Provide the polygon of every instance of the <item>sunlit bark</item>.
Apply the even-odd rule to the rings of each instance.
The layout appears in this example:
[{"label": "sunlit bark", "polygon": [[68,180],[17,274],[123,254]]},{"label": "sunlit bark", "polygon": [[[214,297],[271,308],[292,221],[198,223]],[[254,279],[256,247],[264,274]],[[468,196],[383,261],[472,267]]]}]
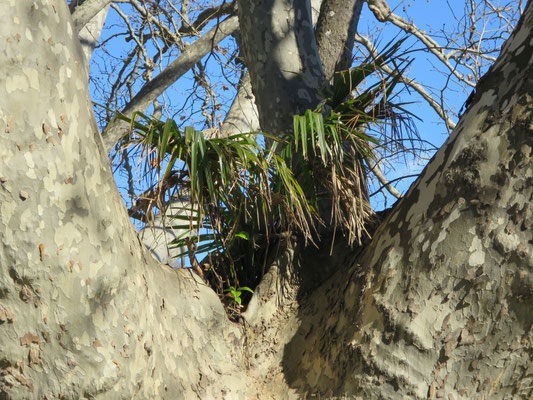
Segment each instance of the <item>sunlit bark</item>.
[{"label": "sunlit bark", "polygon": [[238,369],[245,363],[241,356],[241,332],[230,323],[216,295],[187,270],[175,270],[155,262],[140,243],[117,190],[88,100],[86,63],[65,2],[51,0],[39,2],[18,0],[0,4],[0,48],[5,60],[1,65],[0,140],[0,397],[21,399],[96,398],[218,398],[223,393],[241,398],[251,385]]},{"label": "sunlit bark", "polygon": [[376,231],[373,240],[359,254],[337,239],[330,256],[329,248],[309,250],[296,246],[275,256],[275,264],[258,289],[242,325],[229,322],[217,296],[189,271],[171,269],[154,261],[141,245],[116,188],[88,99],[86,63],[65,2],[19,0],[0,3],[0,49],[5,59],[0,65],[0,332],[0,398],[168,398],[296,398],[315,397],[382,398],[532,398],[530,355],[532,350],[533,246],[530,236],[533,225],[533,135],[533,7],[531,3],[496,64],[480,82],[471,105],[452,134],[410,190]]}]

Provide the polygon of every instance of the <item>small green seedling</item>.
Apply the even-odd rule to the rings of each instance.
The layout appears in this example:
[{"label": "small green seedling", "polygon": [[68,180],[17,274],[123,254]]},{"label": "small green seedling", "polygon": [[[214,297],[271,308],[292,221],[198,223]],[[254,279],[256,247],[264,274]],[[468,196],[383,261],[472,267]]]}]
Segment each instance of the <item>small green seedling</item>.
[{"label": "small green seedling", "polygon": [[243,291],[247,291],[253,294],[253,290],[248,287],[239,287],[237,288],[233,286],[230,286],[229,288],[225,290],[233,299],[237,304],[241,305],[242,301],[241,296]]}]

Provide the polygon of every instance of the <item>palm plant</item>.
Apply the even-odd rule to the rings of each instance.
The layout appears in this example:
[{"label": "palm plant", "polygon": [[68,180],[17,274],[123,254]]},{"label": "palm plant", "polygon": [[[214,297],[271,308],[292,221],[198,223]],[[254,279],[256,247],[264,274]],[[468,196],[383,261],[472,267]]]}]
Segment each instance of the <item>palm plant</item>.
[{"label": "palm plant", "polygon": [[[391,94],[400,78],[402,70],[377,81],[355,95],[356,89],[392,58],[401,43],[397,43],[384,52],[378,60],[367,60],[358,67],[335,75],[332,85],[323,92],[324,101],[315,109],[294,117],[293,131],[281,137],[255,132],[220,138],[207,138],[190,127],[180,130],[173,120],[160,121],[136,112],[130,119],[121,115],[116,117],[130,123],[132,134],[125,142],[125,146],[137,146],[150,166],[158,171],[159,181],[149,189],[152,204],[161,205],[178,190],[190,199],[186,212],[168,222],[168,227],[186,232],[171,245],[183,248],[195,263],[194,254],[208,252],[222,263],[212,262],[219,283],[213,284],[220,294],[244,284],[251,286],[264,272],[264,260],[257,260],[257,248],[265,249],[274,239],[299,234],[308,242],[316,243],[320,226],[328,226],[346,233],[350,243],[359,243],[367,235],[366,224],[373,215],[367,192],[365,159],[373,158],[380,142],[365,131],[368,125],[397,119],[409,114],[399,105],[391,103]],[[257,135],[267,136],[274,143],[271,149],[264,149],[258,144]]]}]

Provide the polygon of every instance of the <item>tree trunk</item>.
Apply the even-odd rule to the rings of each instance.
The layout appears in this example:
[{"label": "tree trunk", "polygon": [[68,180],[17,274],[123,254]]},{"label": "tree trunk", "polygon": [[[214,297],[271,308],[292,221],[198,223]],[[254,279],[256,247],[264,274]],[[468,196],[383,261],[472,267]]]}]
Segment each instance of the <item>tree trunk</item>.
[{"label": "tree trunk", "polygon": [[52,0],[39,2],[18,0],[0,4],[2,65],[0,110],[1,132],[0,155],[0,398],[70,399],[89,398],[220,398],[223,393],[239,398],[254,385],[238,370],[246,364],[242,354],[242,336],[240,330],[229,322],[217,296],[187,270],[175,270],[155,262],[140,243],[117,190],[88,99],[87,78],[84,57],[65,2]]},{"label": "tree trunk", "polygon": [[[346,250],[336,248],[333,259],[324,260],[297,250],[287,253],[281,263],[297,277],[333,266],[339,270],[316,290],[291,291],[292,296],[279,308],[271,299],[272,293],[285,288],[271,276],[263,282],[246,315],[259,339],[252,344],[252,368],[262,369],[281,399],[287,390],[296,396],[339,397],[368,399],[429,398],[458,398],[528,399],[533,396],[531,365],[533,314],[530,309],[533,299],[533,244],[531,238],[533,210],[529,205],[533,199],[533,104],[531,96],[533,89],[533,3],[529,4],[513,35],[506,44],[498,61],[480,83],[472,104],[450,138],[435,156],[409,191],[375,232],[374,239],[352,263]],[[271,341],[270,351],[281,359],[280,366],[261,356],[265,336]]]},{"label": "tree trunk", "polygon": [[269,0],[257,2],[252,0],[238,0],[239,22],[245,56],[259,113],[260,125],[264,131],[275,135],[282,134],[292,127],[294,113],[303,114],[306,109],[313,109],[319,102],[318,90],[324,79],[324,74],[321,65],[313,29],[310,4],[306,1],[276,0]]},{"label": "tree trunk", "polygon": [[533,245],[531,240],[533,187],[532,137],[533,125],[533,7],[530,3],[497,63],[480,83],[474,101],[453,133],[410,190],[376,231],[373,241],[358,253],[337,239],[332,257],[327,242],[322,250],[295,248],[281,252],[253,299],[242,326],[229,322],[216,295],[187,270],[173,270],[155,262],[140,243],[116,188],[88,100],[85,61],[65,2],[54,0],[19,0],[0,3],[2,68],[0,80],[0,398],[112,398],[294,398],[310,396],[372,399],[423,398],[531,398],[533,391],[530,355],[532,351]]},{"label": "tree trunk", "polygon": [[334,73],[340,71],[348,69],[352,64],[352,54],[357,27],[363,4],[363,0],[324,0],[322,3],[315,35],[317,39],[319,53],[325,75],[330,80]]}]

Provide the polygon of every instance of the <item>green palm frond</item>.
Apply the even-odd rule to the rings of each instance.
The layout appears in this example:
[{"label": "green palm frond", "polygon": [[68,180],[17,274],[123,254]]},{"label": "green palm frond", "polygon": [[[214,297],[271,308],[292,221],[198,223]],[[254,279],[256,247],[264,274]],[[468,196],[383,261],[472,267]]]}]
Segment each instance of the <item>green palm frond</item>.
[{"label": "green palm frond", "polygon": [[[314,229],[314,210],[307,200],[302,189],[284,160],[277,155],[271,155],[258,145],[255,133],[240,134],[229,137],[206,139],[202,133],[188,127],[181,131],[173,121],[164,122],[151,119],[142,113],[137,113],[130,119],[118,117],[129,122],[134,132],[128,146],[138,146],[144,154],[151,154],[155,168],[163,168],[163,159],[167,162],[157,186],[164,187],[164,180],[176,175],[176,167],[181,166],[179,186],[186,189],[196,212],[186,222],[182,216],[176,221],[170,221],[170,227],[182,231],[186,229],[188,233],[172,244],[177,247],[185,247],[186,240],[192,240],[199,249],[216,250],[226,249],[237,238],[242,239],[243,235],[235,236],[246,226],[253,232],[267,232],[274,227],[289,230],[298,229],[308,240],[312,240]],[[199,234],[201,230],[211,232],[208,236]]]},{"label": "green palm frond", "polygon": [[[367,127],[372,124],[395,123],[411,116],[401,105],[392,103],[393,93],[409,63],[396,61],[397,70],[391,75],[371,78],[382,66],[395,58],[402,41],[387,46],[378,59],[365,61],[358,67],[336,74],[330,87],[323,91],[324,100],[317,109],[294,116],[293,131],[280,137],[273,134],[261,133],[274,142],[271,149],[263,149],[257,142],[257,132],[253,132],[218,138],[208,138],[191,127],[180,129],[173,120],[159,121],[140,113],[134,113],[130,119],[119,114],[115,117],[130,123],[132,134],[124,141],[124,145],[138,147],[150,168],[155,169],[159,180],[148,192],[156,199],[155,204],[161,204],[172,195],[173,187],[186,192],[190,200],[184,212],[169,221],[168,225],[182,233],[171,245],[183,249],[183,255],[189,254],[191,242],[196,252],[210,252],[224,258],[222,274],[226,287],[238,287],[243,265],[254,266],[256,249],[268,247],[269,238],[296,231],[308,241],[316,241],[320,224],[346,233],[350,243],[360,243],[367,233],[364,226],[374,216],[368,200],[366,159],[376,159],[376,150],[384,145],[378,138],[370,134]],[[243,254],[250,259],[243,263]]]}]

